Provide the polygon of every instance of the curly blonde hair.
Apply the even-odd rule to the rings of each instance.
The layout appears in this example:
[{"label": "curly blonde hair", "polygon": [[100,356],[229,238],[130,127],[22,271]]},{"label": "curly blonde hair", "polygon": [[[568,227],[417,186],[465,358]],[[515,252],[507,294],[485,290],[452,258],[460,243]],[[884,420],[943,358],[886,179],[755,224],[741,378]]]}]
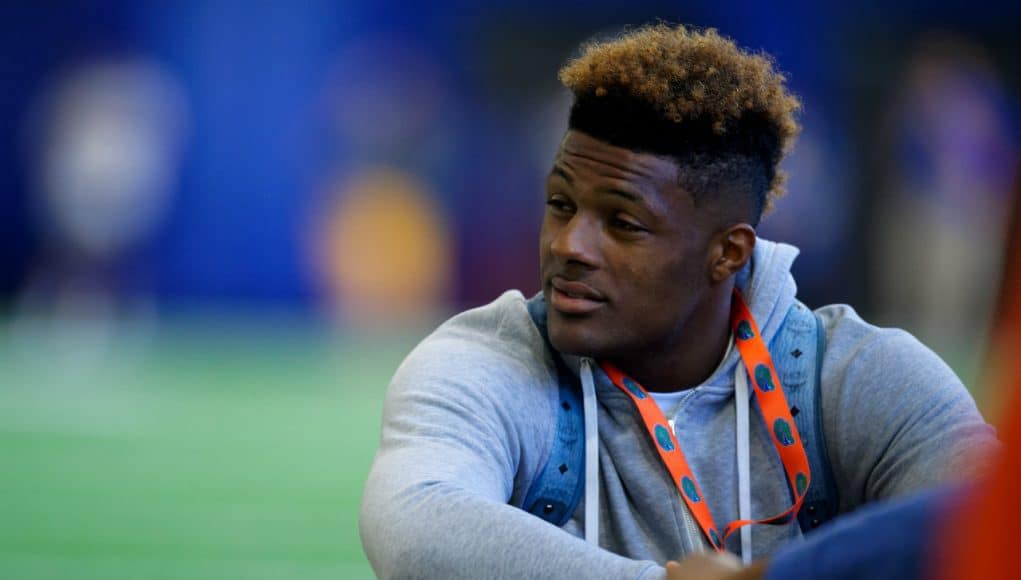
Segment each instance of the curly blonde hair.
[{"label": "curly blonde hair", "polygon": [[753,194],[757,221],[785,192],[785,175],[777,167],[801,129],[794,116],[800,109],[800,100],[788,91],[784,75],[776,70],[769,55],[744,51],[712,29],[699,31],[679,26],[659,24],[632,30],[613,40],[586,44],[580,56],[568,62],[559,72],[560,81],[574,93],[570,127],[630,149],[675,157],[686,172],[687,186],[697,198],[725,183]]}]

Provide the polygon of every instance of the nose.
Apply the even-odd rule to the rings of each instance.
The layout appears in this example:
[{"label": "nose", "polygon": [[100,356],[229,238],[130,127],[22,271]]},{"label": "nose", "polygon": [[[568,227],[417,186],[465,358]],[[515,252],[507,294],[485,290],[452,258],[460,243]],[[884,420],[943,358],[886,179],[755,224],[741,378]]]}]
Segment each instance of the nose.
[{"label": "nose", "polygon": [[586,265],[592,267],[596,265],[598,234],[598,225],[595,220],[580,212],[576,212],[567,223],[562,226],[555,234],[550,243],[550,250],[553,255],[565,262],[572,262]]}]

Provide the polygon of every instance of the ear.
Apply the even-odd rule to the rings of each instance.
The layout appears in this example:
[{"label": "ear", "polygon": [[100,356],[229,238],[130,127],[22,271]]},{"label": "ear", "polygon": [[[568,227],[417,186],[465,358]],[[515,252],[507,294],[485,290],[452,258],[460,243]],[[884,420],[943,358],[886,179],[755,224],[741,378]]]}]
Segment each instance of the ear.
[{"label": "ear", "polygon": [[709,259],[710,277],[714,284],[723,282],[740,271],[751,258],[756,240],[756,233],[753,227],[746,223],[740,223],[724,229],[714,235],[710,245]]}]

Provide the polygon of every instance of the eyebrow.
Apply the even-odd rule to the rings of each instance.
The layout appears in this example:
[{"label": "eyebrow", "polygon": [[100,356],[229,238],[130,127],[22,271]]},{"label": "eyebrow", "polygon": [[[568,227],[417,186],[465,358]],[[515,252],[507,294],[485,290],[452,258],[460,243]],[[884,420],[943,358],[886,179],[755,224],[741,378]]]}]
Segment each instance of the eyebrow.
[{"label": "eyebrow", "polygon": [[624,198],[630,201],[643,205],[647,205],[643,198],[633,193],[617,189],[608,188],[604,189],[600,189],[600,191],[613,195],[619,196]]},{"label": "eyebrow", "polygon": [[[648,207],[648,203],[643,197],[631,192],[613,188],[599,188],[600,192],[621,197],[637,204]],[[574,178],[558,165],[554,165],[549,176],[558,176],[564,179],[569,185],[574,185]]]},{"label": "eyebrow", "polygon": [[554,165],[554,166],[551,172],[551,176],[559,176],[572,185],[574,182],[573,177],[568,174],[558,165]]}]

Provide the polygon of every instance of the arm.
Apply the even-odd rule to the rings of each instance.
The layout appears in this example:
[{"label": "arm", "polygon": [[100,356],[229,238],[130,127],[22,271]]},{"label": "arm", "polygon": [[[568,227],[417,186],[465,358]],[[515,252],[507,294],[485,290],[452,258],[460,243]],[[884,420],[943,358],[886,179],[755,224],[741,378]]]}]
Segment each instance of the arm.
[{"label": "arm", "polygon": [[[524,363],[497,359],[453,341],[434,341],[413,353],[397,373],[388,393],[384,411],[382,442],[365,487],[360,519],[361,541],[377,575],[382,578],[486,578],[509,577],[548,578],[592,577],[607,578],[661,578],[665,571],[654,563],[629,560],[593,546],[507,503],[515,492],[515,479],[540,467],[550,437],[553,400],[543,392],[529,391],[529,379],[537,386],[550,378],[538,375]],[[507,387],[508,377],[518,378],[518,384]],[[528,474],[518,487],[527,489]]]}]

